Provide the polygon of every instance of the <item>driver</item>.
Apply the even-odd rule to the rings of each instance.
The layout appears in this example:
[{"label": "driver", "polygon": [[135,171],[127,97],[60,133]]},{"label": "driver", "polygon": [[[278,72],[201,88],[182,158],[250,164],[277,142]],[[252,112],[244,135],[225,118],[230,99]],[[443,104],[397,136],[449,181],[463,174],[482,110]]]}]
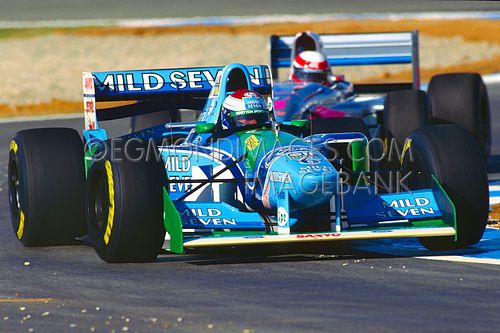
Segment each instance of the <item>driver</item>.
[{"label": "driver", "polygon": [[315,51],[303,51],[295,57],[293,62],[291,76],[290,74],[290,79],[298,83],[306,83],[313,82],[328,85],[330,82],[330,77],[331,75],[330,66],[326,58],[322,53]]},{"label": "driver", "polygon": [[230,95],[224,100],[221,112],[221,118],[222,128],[225,130],[242,129],[248,126],[263,125],[269,121],[269,109],[265,99],[257,92],[245,89],[239,89]]}]

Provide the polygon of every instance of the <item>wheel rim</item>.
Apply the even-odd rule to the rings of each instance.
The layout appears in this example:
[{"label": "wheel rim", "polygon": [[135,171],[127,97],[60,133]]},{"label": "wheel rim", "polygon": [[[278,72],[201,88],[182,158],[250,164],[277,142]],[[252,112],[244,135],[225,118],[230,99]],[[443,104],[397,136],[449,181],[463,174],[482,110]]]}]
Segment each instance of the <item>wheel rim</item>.
[{"label": "wheel rim", "polygon": [[104,178],[103,172],[100,170],[95,172],[92,178],[90,186],[89,204],[88,209],[90,213],[90,220],[93,230],[97,230],[99,234],[103,232],[107,221],[109,206],[109,199],[107,195],[107,185]]},{"label": "wheel rim", "polygon": [[21,208],[20,205],[20,183],[18,166],[16,162],[12,160],[9,166],[9,172],[8,176],[9,180],[9,200],[11,212],[15,219],[18,220]]}]

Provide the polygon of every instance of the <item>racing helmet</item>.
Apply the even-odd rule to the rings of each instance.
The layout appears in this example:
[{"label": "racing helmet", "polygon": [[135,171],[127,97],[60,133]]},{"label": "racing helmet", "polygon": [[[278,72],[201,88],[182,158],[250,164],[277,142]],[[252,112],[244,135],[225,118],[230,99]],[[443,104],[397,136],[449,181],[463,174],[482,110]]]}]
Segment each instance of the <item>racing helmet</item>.
[{"label": "racing helmet", "polygon": [[308,82],[313,82],[325,84],[329,82],[330,66],[326,58],[322,53],[315,51],[303,51],[295,57],[292,67],[291,80],[299,83]]},{"label": "racing helmet", "polygon": [[261,95],[256,92],[245,89],[239,89],[230,95],[224,100],[221,112],[221,118],[222,128],[225,130],[237,128],[243,128],[247,126],[262,125],[269,121],[269,110],[265,99]]}]

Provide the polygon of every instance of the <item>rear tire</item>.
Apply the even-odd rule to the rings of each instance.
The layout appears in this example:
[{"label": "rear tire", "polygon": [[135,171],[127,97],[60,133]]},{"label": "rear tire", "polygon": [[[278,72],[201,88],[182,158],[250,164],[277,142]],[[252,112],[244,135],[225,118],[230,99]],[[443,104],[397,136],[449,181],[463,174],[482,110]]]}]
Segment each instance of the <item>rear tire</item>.
[{"label": "rear tire", "polygon": [[471,134],[463,128],[453,124],[431,126],[416,130],[410,135],[411,143],[411,152],[405,152],[402,169],[405,173],[411,170],[414,176],[410,180],[409,185],[410,189],[427,188],[431,187],[431,174],[435,176],[455,205],[458,240],[454,242],[454,237],[432,237],[419,239],[424,246],[432,250],[445,250],[463,248],[477,243],[483,235],[488,217],[489,203],[488,181],[486,167],[480,149]]},{"label": "rear tire", "polygon": [[476,73],[452,73],[433,76],[429,84],[428,91],[431,103],[432,124],[454,123],[462,126],[471,132],[478,143],[485,160],[488,160],[491,152],[491,127],[489,101],[486,87],[480,75]]},{"label": "rear tire", "polygon": [[20,131],[14,136],[10,146],[8,171],[9,191],[9,200],[12,226],[19,240],[26,246],[46,246],[75,244],[75,237],[84,235],[86,231],[84,219],[84,173],[83,146],[78,132],[68,128],[44,128]]},{"label": "rear tire", "polygon": [[[147,143],[135,141],[125,142],[114,142],[112,146],[108,140],[107,147],[114,147],[114,153],[109,149],[103,159],[94,162],[89,170],[86,185],[86,212],[87,226],[92,244],[100,257],[106,262],[150,262],[155,260],[161,249],[165,236],[165,231],[163,223],[163,186],[166,173],[162,163],[156,160],[154,156],[146,153],[148,148]],[[158,153],[155,147],[149,146],[150,152],[154,151]]]},{"label": "rear tire", "polygon": [[410,133],[417,129],[430,125],[430,115],[428,99],[426,93],[420,90],[403,90],[390,92],[385,99],[383,118],[384,137],[389,141],[393,138],[401,148],[402,148]]}]

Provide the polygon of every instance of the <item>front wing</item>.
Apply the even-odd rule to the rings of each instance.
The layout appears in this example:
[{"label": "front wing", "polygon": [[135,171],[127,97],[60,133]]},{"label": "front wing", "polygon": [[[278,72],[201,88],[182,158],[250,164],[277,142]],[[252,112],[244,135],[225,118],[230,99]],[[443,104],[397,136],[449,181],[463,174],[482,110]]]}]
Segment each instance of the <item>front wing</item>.
[{"label": "front wing", "polygon": [[[174,206],[165,191],[164,196],[164,201],[169,202],[169,214],[165,214],[165,227],[170,235],[170,252],[177,253],[183,253],[185,249],[224,246],[264,245],[269,244],[310,242],[324,242],[394,238],[425,237],[440,237],[445,236],[456,237],[456,212],[454,204],[434,177],[432,188],[426,191],[427,197],[433,196],[436,211],[427,218],[406,218],[396,217],[375,222],[368,220],[369,214],[356,216],[360,218],[365,217],[366,225],[360,221],[356,225],[340,228],[340,223],[332,223],[331,230],[326,230],[322,232],[290,232],[284,234],[278,231],[274,232],[259,230],[252,231],[248,230],[222,229],[205,230],[201,233],[192,233],[183,230],[180,215],[172,212]],[[403,193],[397,200],[405,201]],[[371,210],[369,205],[363,205],[364,209]],[[387,199],[394,195],[384,195]],[[171,223],[176,216],[176,223]],[[414,194],[408,193],[409,198]]]}]

